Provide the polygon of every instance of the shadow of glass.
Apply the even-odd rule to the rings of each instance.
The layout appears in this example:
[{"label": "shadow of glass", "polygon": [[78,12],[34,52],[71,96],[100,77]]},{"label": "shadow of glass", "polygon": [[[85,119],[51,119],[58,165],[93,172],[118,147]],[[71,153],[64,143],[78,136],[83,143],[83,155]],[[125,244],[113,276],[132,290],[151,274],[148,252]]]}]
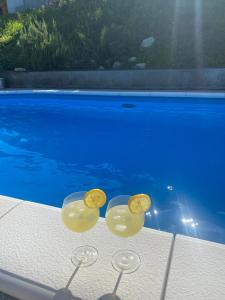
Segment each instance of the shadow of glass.
[{"label": "shadow of glass", "polygon": [[65,288],[58,290],[54,296],[52,300],[84,300],[80,298],[79,297],[73,296],[73,295],[70,290],[69,290]]},{"label": "shadow of glass", "polygon": [[118,295],[112,294],[107,294],[102,296],[97,300],[120,300],[122,299],[117,296]]}]

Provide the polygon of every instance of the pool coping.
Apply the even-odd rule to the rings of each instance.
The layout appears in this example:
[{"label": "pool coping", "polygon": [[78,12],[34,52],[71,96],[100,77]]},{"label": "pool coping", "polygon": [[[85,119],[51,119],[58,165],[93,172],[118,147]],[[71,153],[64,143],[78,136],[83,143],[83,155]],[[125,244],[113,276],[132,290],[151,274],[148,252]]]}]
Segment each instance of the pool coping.
[{"label": "pool coping", "polygon": [[225,99],[225,92],[207,91],[203,92],[183,91],[117,91],[95,90],[74,90],[42,89],[12,89],[8,90],[1,90],[0,95],[21,95],[25,94],[26,95],[32,94],[43,95],[47,94],[54,95],[60,95],[93,96],[113,96],[136,97],[156,97],[165,98],[169,97],[178,98],[205,98],[209,99],[213,98],[220,99]]},{"label": "pool coping", "polygon": [[[50,286],[43,283],[34,281],[27,276],[26,278],[22,275],[0,267],[0,290],[4,293],[8,294],[21,300],[48,300],[53,299],[56,294],[58,290]],[[173,269],[174,257],[174,249],[181,240],[187,241],[192,245],[197,245],[204,250],[204,247],[219,248],[225,253],[225,245],[217,243],[181,235],[174,235],[170,233],[161,231],[160,230],[161,238],[171,236],[172,240],[171,241],[169,252],[169,256],[167,257],[166,266],[164,277],[162,284],[160,300],[167,299],[167,293],[168,283],[170,280],[171,273]],[[48,212],[49,216],[52,212],[61,210],[59,208],[55,207],[32,202],[26,200],[22,200],[16,199],[16,202],[14,203],[14,207],[10,208],[8,214],[4,215],[3,219],[8,215],[10,215],[15,210],[19,210],[21,205],[22,207],[27,204],[31,204],[30,208],[32,211],[36,207],[40,207]],[[158,234],[160,232],[158,230],[143,228],[143,231],[150,232],[154,234]],[[14,200],[14,198],[8,197],[3,197],[7,201]],[[217,264],[222,262],[219,262],[215,255],[215,261]],[[100,218],[100,223],[104,222],[104,218]],[[215,285],[216,279],[212,278]],[[214,255],[214,250],[212,250],[212,255]],[[2,196],[0,194],[0,199]],[[179,286],[177,288],[179,291]],[[76,299],[75,297],[71,299]],[[190,268],[192,267],[188,265]]]},{"label": "pool coping", "polygon": [[[54,299],[55,294],[58,290],[53,287],[41,282],[35,281],[28,275],[25,278],[23,272],[18,274],[18,268],[15,272],[11,270],[4,267],[5,262],[0,268],[0,291],[13,297],[15,297],[21,300],[47,300]],[[33,210],[37,207],[39,207],[47,212],[50,216],[52,212],[59,212],[60,208],[28,201],[29,200],[21,200],[19,203],[15,204],[13,208],[10,208],[9,212],[2,217],[4,225],[4,218],[10,216],[11,213],[19,213],[20,207],[26,205],[31,205],[30,209]],[[143,228],[142,231],[147,233],[151,232],[151,234],[156,235],[160,234],[161,238],[165,237],[166,240],[172,240],[172,234],[167,232],[159,232],[158,230]],[[99,218],[99,222],[102,223],[104,222],[104,218]],[[15,198],[7,197],[6,201],[9,201]],[[9,247],[9,252],[13,249]],[[167,266],[165,263],[165,267],[167,270]],[[12,235],[7,238],[12,238]],[[4,244],[7,245],[3,247],[7,247],[8,244]],[[162,280],[162,287],[164,283]],[[16,249],[14,247],[16,255]],[[164,253],[167,255],[167,252]],[[0,198],[2,197],[0,194]],[[168,258],[166,258],[166,262]]]}]

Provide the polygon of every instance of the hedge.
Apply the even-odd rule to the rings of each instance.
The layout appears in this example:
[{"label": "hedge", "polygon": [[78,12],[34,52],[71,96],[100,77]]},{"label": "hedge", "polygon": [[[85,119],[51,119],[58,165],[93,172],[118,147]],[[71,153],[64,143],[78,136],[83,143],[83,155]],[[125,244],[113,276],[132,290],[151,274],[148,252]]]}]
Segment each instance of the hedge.
[{"label": "hedge", "polygon": [[[225,67],[225,9],[224,0],[127,0],[57,0],[50,6],[19,13],[0,18],[0,70],[12,70],[17,67],[21,67],[31,70],[58,70],[112,68],[115,62],[125,69],[134,68],[137,63],[145,63],[146,68],[185,68],[208,67]],[[154,42],[151,47],[145,48],[140,47],[143,39],[153,36]],[[137,57],[132,62],[130,57]]]}]

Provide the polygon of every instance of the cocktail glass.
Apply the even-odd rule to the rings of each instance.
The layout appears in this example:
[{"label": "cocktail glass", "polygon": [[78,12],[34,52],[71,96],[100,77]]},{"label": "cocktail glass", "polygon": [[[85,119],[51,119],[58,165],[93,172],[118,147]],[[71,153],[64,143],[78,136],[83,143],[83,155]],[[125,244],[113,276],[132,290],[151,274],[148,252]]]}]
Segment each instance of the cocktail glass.
[{"label": "cocktail glass", "polygon": [[[106,195],[102,190],[98,189],[94,189],[87,192],[84,191],[80,192],[73,193],[68,196],[64,199],[63,205],[61,213],[62,219],[65,226],[72,231],[79,234],[82,234],[95,226],[99,218],[100,212],[100,208],[105,204],[106,200]],[[94,247],[89,245],[85,245],[75,249],[72,254],[71,260],[76,268],[67,285],[66,288],[68,288],[79,269],[91,266],[97,261],[98,257],[98,250]]]},{"label": "cocktail glass", "polygon": [[[148,211],[151,205],[151,201],[149,196],[145,194],[139,194],[133,196],[125,195],[121,195],[111,199],[108,205],[106,215],[106,223],[109,230],[115,235],[122,238],[128,238],[133,236],[137,234],[142,228],[144,224],[146,211]],[[141,264],[141,260],[139,255],[135,252],[128,249],[123,249],[125,250],[120,250],[113,255],[112,261],[112,265],[115,270],[120,273],[113,292],[109,294],[103,296],[98,300],[114,299],[116,300],[120,298],[116,294],[119,284],[124,274],[130,274],[138,270]]]}]

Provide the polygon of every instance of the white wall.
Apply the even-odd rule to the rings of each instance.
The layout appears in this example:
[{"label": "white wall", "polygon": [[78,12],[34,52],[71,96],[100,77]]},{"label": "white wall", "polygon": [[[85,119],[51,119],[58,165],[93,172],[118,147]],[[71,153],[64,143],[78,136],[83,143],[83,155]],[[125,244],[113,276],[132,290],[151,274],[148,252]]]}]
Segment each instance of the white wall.
[{"label": "white wall", "polygon": [[23,0],[7,0],[8,12],[11,13],[15,13],[18,7],[23,6]]}]

